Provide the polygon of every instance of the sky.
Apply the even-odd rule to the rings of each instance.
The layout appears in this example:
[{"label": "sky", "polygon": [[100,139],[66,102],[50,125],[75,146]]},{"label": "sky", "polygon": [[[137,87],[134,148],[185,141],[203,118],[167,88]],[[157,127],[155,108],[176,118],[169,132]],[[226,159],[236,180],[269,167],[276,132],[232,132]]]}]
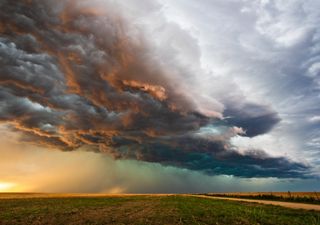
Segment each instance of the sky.
[{"label": "sky", "polygon": [[261,191],[320,191],[320,26],[320,1],[250,0],[132,0],[128,1],[122,0],[0,0],[0,192],[75,192],[98,193],[167,193]]}]

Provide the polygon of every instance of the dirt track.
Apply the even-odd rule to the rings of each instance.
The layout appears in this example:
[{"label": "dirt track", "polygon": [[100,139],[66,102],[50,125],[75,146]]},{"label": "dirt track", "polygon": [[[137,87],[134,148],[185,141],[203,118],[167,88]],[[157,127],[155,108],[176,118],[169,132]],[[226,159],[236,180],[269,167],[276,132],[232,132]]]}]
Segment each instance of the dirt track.
[{"label": "dirt track", "polygon": [[219,199],[224,200],[237,201],[248,202],[264,204],[275,205],[289,208],[298,209],[313,210],[320,211],[320,205],[310,204],[298,203],[290,202],[286,202],[267,200],[258,200],[250,199],[234,198],[222,197],[218,197],[202,195],[187,195],[197,197],[204,198]]}]

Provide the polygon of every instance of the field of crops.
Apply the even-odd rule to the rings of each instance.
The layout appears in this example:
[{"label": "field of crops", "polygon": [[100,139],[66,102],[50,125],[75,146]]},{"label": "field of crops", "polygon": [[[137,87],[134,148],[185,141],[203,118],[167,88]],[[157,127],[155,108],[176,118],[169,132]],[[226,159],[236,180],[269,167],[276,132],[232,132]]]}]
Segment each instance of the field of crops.
[{"label": "field of crops", "polygon": [[63,224],[159,224],[207,224],[222,225],[226,224],[251,225],[271,224],[280,225],[320,225],[320,212],[315,211],[297,210],[274,206],[251,203],[238,202],[210,199],[179,195],[151,195],[125,196],[85,195],[81,196],[73,195],[30,195],[26,194],[22,195],[11,196],[7,195],[0,197],[0,225],[31,224],[52,224],[56,225]]},{"label": "field of crops", "polygon": [[318,198],[320,201],[320,192],[293,192],[287,191],[289,192],[237,192],[219,193],[209,193],[207,194],[222,195],[228,195],[247,196],[252,196],[265,195],[269,195],[285,197],[311,197]]},{"label": "field of crops", "polygon": [[210,193],[204,194],[209,196],[224,197],[238,198],[253,199],[269,200],[282,201],[294,202],[305,203],[316,204],[320,204],[320,193],[318,192],[235,192],[233,193]]}]

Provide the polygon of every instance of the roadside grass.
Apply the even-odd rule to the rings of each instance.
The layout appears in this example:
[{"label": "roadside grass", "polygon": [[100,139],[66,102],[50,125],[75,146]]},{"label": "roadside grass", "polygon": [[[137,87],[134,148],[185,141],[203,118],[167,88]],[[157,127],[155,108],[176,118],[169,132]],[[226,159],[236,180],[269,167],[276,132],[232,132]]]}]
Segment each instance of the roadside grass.
[{"label": "roadside grass", "polygon": [[299,203],[314,204],[320,204],[320,200],[319,193],[316,192],[312,193],[306,193],[305,195],[301,194],[292,194],[289,192],[284,194],[282,193],[271,193],[267,194],[267,193],[260,194],[240,193],[239,194],[233,193],[212,193],[202,194],[202,195],[218,197],[241,198],[246,199],[272,200],[275,201],[295,202]]},{"label": "roadside grass", "polygon": [[176,204],[183,219],[184,224],[280,224],[299,224],[320,225],[320,213],[312,211],[296,210],[285,208],[278,206],[263,205],[254,203],[234,202],[222,200],[202,199],[200,202],[198,198],[191,197],[182,199],[178,195],[176,200],[172,199],[174,196],[170,199],[163,199],[166,201],[172,201],[170,205]]},{"label": "roadside grass", "polygon": [[113,197],[83,197],[59,198],[0,199],[0,225],[31,224],[105,224],[132,224],[136,225],[149,224],[188,224],[240,225],[260,225],[264,224],[269,225],[320,225],[320,212],[312,211],[290,209],[277,206],[219,200],[177,195],[170,196],[135,196]]}]

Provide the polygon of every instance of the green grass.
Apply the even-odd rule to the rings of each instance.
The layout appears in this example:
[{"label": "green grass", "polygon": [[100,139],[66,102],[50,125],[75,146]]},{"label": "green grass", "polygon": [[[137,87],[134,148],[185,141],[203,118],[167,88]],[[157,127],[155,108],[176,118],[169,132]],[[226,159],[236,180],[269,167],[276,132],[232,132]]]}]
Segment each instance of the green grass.
[{"label": "green grass", "polygon": [[231,225],[235,224],[252,225],[264,224],[271,225],[296,225],[320,225],[320,212],[289,209],[281,207],[248,203],[218,200],[181,196],[127,196],[125,197],[83,197],[61,198],[0,199],[0,224],[56,224],[143,224],[200,224]]}]

